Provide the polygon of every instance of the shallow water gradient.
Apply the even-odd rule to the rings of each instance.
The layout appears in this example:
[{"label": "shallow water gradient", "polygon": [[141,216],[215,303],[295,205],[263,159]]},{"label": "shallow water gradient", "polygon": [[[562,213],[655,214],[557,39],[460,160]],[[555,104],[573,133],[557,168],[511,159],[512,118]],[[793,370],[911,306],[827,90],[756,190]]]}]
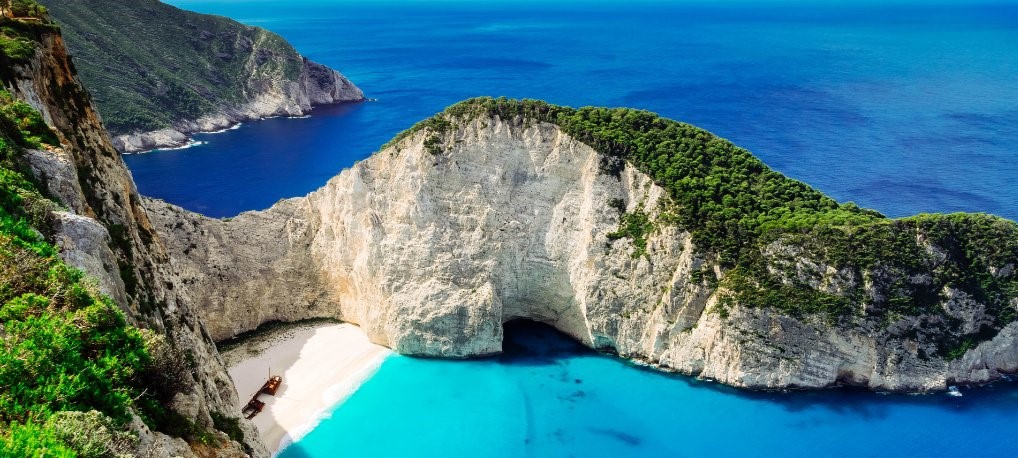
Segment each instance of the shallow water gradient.
[{"label": "shallow water gradient", "polygon": [[964,397],[879,395],[867,392],[807,393],[751,393],[629,366],[616,359],[589,352],[549,328],[526,322],[507,328],[508,352],[501,358],[467,362],[423,360],[399,356],[389,357],[379,371],[317,428],[281,454],[281,458],[369,457],[635,457],[915,457],[919,458],[1011,456],[1018,442],[1013,432],[1018,423],[1018,392],[1008,385],[965,391]]}]

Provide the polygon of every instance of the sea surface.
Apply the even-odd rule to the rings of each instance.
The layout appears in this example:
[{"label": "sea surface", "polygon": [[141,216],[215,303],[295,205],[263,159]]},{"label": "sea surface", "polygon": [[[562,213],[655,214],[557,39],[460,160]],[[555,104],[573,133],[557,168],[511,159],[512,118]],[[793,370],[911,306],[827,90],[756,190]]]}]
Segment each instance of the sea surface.
[{"label": "sea surface", "polygon": [[467,362],[424,360],[394,355],[385,361],[378,372],[313,431],[281,453],[279,458],[374,457],[408,457],[507,458],[526,457],[706,457],[847,458],[874,457],[914,458],[1009,457],[1018,445],[1018,390],[1010,384],[965,391],[962,397],[883,395],[866,392],[775,393],[748,392],[626,365],[619,360],[588,351],[549,328],[525,322],[507,328],[507,353],[498,358]]},{"label": "sea surface", "polygon": [[[919,212],[980,211],[1018,218],[1018,6],[847,6],[803,1],[790,6],[623,3],[370,2],[314,0],[171,0],[176,6],[230,17],[279,32],[308,57],[341,70],[377,101],[318,109],[309,118],[265,120],[222,133],[198,136],[202,146],[125,157],[142,192],[212,216],[229,216],[313,191],[341,170],[366,157],[401,130],[459,100],[480,95],[539,98],[558,104],[638,107],[704,127],[754,152],[772,167],[832,195],[897,217]],[[960,390],[965,395],[891,396],[865,392],[751,393],[644,370],[582,349],[547,329],[524,324],[511,330],[509,352],[503,358],[454,362],[394,357],[316,429],[281,454],[287,458],[350,456],[492,457],[529,456],[956,457],[1011,456],[1018,445],[1018,390],[1010,384]]]},{"label": "sea surface", "polygon": [[570,106],[599,105],[643,108],[706,128],[754,152],[770,166],[832,195],[895,216],[937,211],[982,211],[1018,218],[1018,6],[849,7],[803,1],[793,6],[711,6],[657,2],[455,2],[315,0],[170,0],[175,5],[202,12],[219,14],[279,32],[308,57],[339,69],[377,101],[357,105],[319,109],[307,119],[272,119],[220,134],[197,136],[207,144],[194,148],[125,157],[141,192],[213,216],[230,216],[315,190],[344,168],[370,155],[398,132],[460,100],[481,95],[539,99]]}]

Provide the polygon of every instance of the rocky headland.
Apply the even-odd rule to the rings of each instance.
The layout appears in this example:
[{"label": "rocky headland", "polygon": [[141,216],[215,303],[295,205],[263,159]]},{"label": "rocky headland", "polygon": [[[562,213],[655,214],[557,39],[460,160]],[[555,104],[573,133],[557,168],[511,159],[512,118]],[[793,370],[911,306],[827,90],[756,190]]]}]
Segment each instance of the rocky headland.
[{"label": "rocky headland", "polygon": [[[645,362],[661,369],[754,389],[822,388],[850,384],[876,390],[919,392],[946,389],[950,384],[991,381],[1018,368],[1015,223],[984,215],[929,215],[895,221],[851,205],[838,204],[800,183],[768,170],[749,154],[699,129],[630,110],[574,110],[536,103],[486,99],[465,102],[410,131],[304,198],[286,200],[265,211],[245,213],[226,221],[207,218],[157,200],[143,203],[169,253],[177,293],[196,305],[213,340],[225,339],[268,322],[328,316],[361,325],[373,341],[405,354],[460,358],[498,353],[502,349],[502,323],[521,317],[549,324],[592,348]],[[682,133],[669,140],[694,160],[670,159],[675,167],[633,163],[646,160],[624,151],[636,146],[612,128],[659,125]],[[738,218],[737,209],[701,212],[701,221],[688,219],[704,186],[687,184],[700,179],[711,192],[730,193],[742,209],[761,207],[764,215],[781,214],[756,234],[718,218]],[[765,208],[765,188],[801,203],[786,210]],[[661,173],[696,163],[686,176],[663,180]],[[587,138],[578,141],[573,117],[586,123]],[[731,230],[744,230],[745,241],[733,245]],[[715,167],[716,162],[730,162],[734,175]],[[727,179],[733,190],[715,191]]]},{"label": "rocky headland", "polygon": [[223,130],[242,122],[270,117],[306,115],[315,106],[365,100],[362,91],[342,74],[301,55],[281,37],[262,28],[247,26],[223,17],[193,13],[153,0],[45,0],[51,14],[60,25],[84,84],[92,94],[114,145],[121,152],[129,153],[190,144],[190,134]]},{"label": "rocky headland", "polygon": [[[192,306],[179,296],[167,275],[169,258],[164,242],[154,230],[127,167],[111,143],[88,94],[80,84],[58,28],[46,20],[26,21],[0,19],[4,26],[3,39],[26,43],[25,52],[18,55],[0,54],[0,86],[9,95],[34,110],[52,131],[49,146],[34,148],[13,147],[5,118],[0,140],[3,147],[0,211],[4,224],[0,225],[0,304],[6,308],[19,299],[8,294],[20,294],[18,282],[7,283],[12,278],[22,282],[30,278],[33,267],[57,262],[18,248],[18,237],[41,237],[59,249],[59,256],[69,265],[82,270],[96,284],[97,290],[111,299],[131,327],[145,328],[149,339],[146,351],[153,359],[146,375],[136,374],[131,387],[158,405],[153,411],[141,408],[138,398],[129,415],[133,440],[106,440],[107,451],[147,457],[269,456],[251,423],[238,421],[237,393],[215,345]],[[117,412],[101,402],[112,393],[98,393],[81,399],[54,403],[85,411],[99,407],[112,414]],[[44,345],[37,351],[46,351],[47,372],[61,371],[65,347],[49,348]],[[13,214],[15,219],[24,215],[32,216],[32,233],[20,235],[9,226]],[[71,423],[74,430],[88,429],[98,447],[109,435],[88,424]],[[67,294],[28,287],[29,292],[54,303]],[[17,338],[9,327],[0,332],[6,344],[15,345]],[[232,438],[218,429],[234,423],[238,431]],[[24,174],[26,181],[12,189],[10,177]],[[4,421],[26,421],[3,408]],[[20,385],[6,393],[17,396],[33,389]],[[79,320],[74,341],[87,327],[84,320]],[[40,195],[34,197],[25,190],[38,185]],[[19,317],[7,314],[4,319],[9,326]],[[0,447],[12,446],[4,438],[0,432]],[[35,440],[46,441],[48,436],[36,433]],[[141,417],[156,411],[162,418]]]}]

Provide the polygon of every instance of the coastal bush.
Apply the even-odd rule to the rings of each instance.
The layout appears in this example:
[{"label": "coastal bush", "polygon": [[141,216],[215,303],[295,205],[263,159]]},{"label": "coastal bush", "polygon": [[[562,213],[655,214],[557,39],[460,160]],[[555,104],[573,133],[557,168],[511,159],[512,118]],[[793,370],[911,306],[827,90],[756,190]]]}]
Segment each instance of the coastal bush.
[{"label": "coastal bush", "polygon": [[87,458],[128,457],[137,442],[137,438],[134,434],[120,430],[110,418],[97,411],[92,410],[87,412],[71,411],[64,411],[56,413],[47,420],[46,427],[54,433],[56,437],[76,452],[79,458]]},{"label": "coastal bush", "polygon": [[42,120],[41,115],[25,103],[16,100],[6,91],[0,89],[0,234],[7,234],[11,236],[10,240],[14,245],[28,249],[40,256],[52,256],[55,252],[50,244],[45,242],[35,227],[47,227],[50,210],[54,208],[55,204],[43,196],[36,185],[23,170],[26,167],[17,160],[23,147],[38,147],[41,142],[57,144],[55,136]]},{"label": "coastal bush", "polygon": [[632,212],[622,214],[620,220],[620,225],[617,231],[607,234],[608,240],[617,240],[623,238],[630,238],[635,248],[632,257],[635,258],[646,255],[647,243],[646,237],[653,231],[654,227],[649,216],[641,207]]},{"label": "coastal bush", "polygon": [[[903,317],[929,316],[925,330],[909,330],[925,341],[935,340],[941,356],[988,339],[1018,315],[1008,301],[1018,295],[1018,275],[993,275],[990,270],[1018,266],[1018,224],[983,214],[921,215],[896,220],[852,203],[840,203],[803,183],[772,170],[746,150],[697,127],[667,119],[643,110],[588,107],[576,109],[551,105],[542,101],[484,97],[463,101],[397,135],[391,145],[423,129],[442,136],[453,124],[482,116],[496,116],[507,122],[549,122],[602,154],[601,172],[616,177],[627,161],[670,193],[669,209],[655,216],[640,212],[622,214],[619,229],[609,234],[609,239],[629,238],[638,256],[646,253],[646,236],[656,224],[675,224],[689,231],[702,257],[713,259],[726,271],[724,280],[717,284],[729,293],[717,310],[727,312],[726,304],[779,309],[795,317],[818,316],[831,326],[866,321],[887,324]],[[851,273],[858,281],[837,293],[821,291],[794,272],[776,272],[765,248],[774,245],[789,247],[801,257]],[[944,289],[958,290],[986,305],[993,322],[987,330],[963,336],[958,319],[950,316],[942,306]],[[863,288],[863,279],[874,280],[875,294],[868,294]],[[697,278],[709,281],[715,276],[705,271]],[[931,271],[932,279],[918,280]]]},{"label": "coastal bush", "polygon": [[[74,432],[86,423],[97,430],[89,432],[116,442],[124,437],[112,431],[123,428],[134,412],[149,418],[162,406],[144,383],[152,377],[153,366],[143,332],[128,324],[123,314],[108,296],[101,294],[95,282],[64,263],[39,229],[47,230],[50,211],[58,205],[44,196],[23,165],[23,148],[56,141],[55,135],[46,127],[37,111],[0,91],[0,332],[3,338],[0,347],[0,456],[110,456],[93,453],[99,446]],[[165,424],[153,423],[153,428],[165,431]],[[95,412],[79,415],[67,412]]]},{"label": "coastal bush", "polygon": [[428,137],[423,144],[425,149],[429,154],[436,155],[440,155],[443,151],[441,138],[436,134]]},{"label": "coastal bush", "polygon": [[139,414],[142,419],[149,427],[174,437],[179,437],[191,442],[195,442],[207,445],[213,445],[219,442],[213,432],[204,427],[192,419],[188,418],[173,410],[165,407],[166,401],[157,399],[153,397],[147,397],[139,400],[136,404],[139,409]]},{"label": "coastal bush", "polygon": [[[33,56],[38,48],[37,40],[39,33],[58,29],[58,27],[46,18],[47,9],[37,4],[38,14],[33,17],[31,7],[19,9],[20,13],[28,10],[29,14],[20,14],[17,20],[0,15],[0,73],[5,79],[11,77],[13,64],[20,64],[25,62]],[[27,17],[31,19],[26,20],[22,19]]]},{"label": "coastal bush", "polygon": [[43,144],[58,146],[59,142],[54,132],[47,126],[40,113],[25,102],[15,99],[7,90],[0,90],[0,133],[7,139],[12,141],[19,146],[29,148],[39,148]]},{"label": "coastal bush", "polygon": [[55,256],[44,257],[11,244],[8,233],[0,236],[0,278],[5,286],[0,291],[0,319],[5,335],[0,354],[0,386],[6,387],[0,394],[0,423],[43,424],[57,412],[98,410],[122,426],[129,418],[133,400],[143,395],[143,390],[136,382],[150,360],[138,329],[129,326],[116,306],[79,272],[66,266]]},{"label": "coastal bush", "polygon": [[4,2],[14,16],[20,18],[44,18],[47,13],[46,7],[33,0],[8,0]]},{"label": "coastal bush", "polygon": [[211,416],[214,425],[217,430],[225,432],[231,440],[243,443],[244,439],[244,434],[241,428],[239,418],[229,416],[220,412],[212,411]]},{"label": "coastal bush", "polygon": [[58,438],[58,433],[50,428],[34,424],[26,424],[14,423],[7,426],[6,430],[0,436],[0,458],[75,458],[79,455]]},{"label": "coastal bush", "polygon": [[0,54],[10,61],[17,62],[24,61],[32,57],[36,49],[35,42],[18,34],[12,29],[8,27],[0,27]]}]

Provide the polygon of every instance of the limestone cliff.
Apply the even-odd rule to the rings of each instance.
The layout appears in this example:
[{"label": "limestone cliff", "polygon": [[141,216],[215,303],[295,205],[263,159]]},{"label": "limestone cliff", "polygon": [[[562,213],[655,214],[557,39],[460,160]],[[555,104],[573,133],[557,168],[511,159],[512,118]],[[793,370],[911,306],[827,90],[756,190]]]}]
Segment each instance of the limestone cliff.
[{"label": "limestone cliff", "polygon": [[364,93],[339,72],[305,58],[280,36],[261,28],[246,26],[227,18],[184,11],[156,0],[45,0],[51,14],[61,25],[86,87],[94,95],[105,124],[113,136],[113,145],[124,153],[188,144],[190,134],[221,130],[245,121],[275,116],[299,116],[308,113],[313,106],[364,100]]},{"label": "limestone cliff", "polygon": [[[325,187],[303,198],[284,200],[266,211],[245,213],[227,221],[207,218],[157,200],[144,203],[169,251],[178,294],[199,309],[212,339],[225,339],[269,321],[328,316],[359,324],[374,341],[406,354],[465,358],[501,351],[503,323],[520,317],[550,324],[588,346],[674,371],[750,388],[817,388],[849,383],[877,390],[920,391],[945,389],[948,384],[987,381],[1018,368],[1018,324],[1012,323],[955,357],[933,354],[930,341],[910,330],[928,316],[875,320],[865,315],[832,323],[820,314],[800,314],[731,300],[725,277],[735,271],[695,244],[691,231],[669,221],[672,195],[628,162],[614,172],[606,171],[605,156],[551,123],[489,115],[459,118],[449,115],[432,125],[454,127],[416,130],[331,180]],[[795,263],[804,279],[818,278],[813,288],[835,290],[840,282],[865,282],[869,291],[883,291],[868,272],[861,279],[811,258],[809,253],[775,241],[760,250],[770,264]],[[954,332],[961,335],[987,321],[988,307],[950,287],[942,304],[961,324]],[[617,232],[626,216],[646,210],[655,229],[645,236],[645,249]]]},{"label": "limestone cliff", "polygon": [[[11,61],[3,56],[2,87],[38,109],[59,138],[61,147],[47,150],[30,151],[27,158],[36,177],[66,209],[54,215],[51,238],[60,248],[66,262],[97,278],[101,289],[115,300],[133,324],[153,330],[167,342],[167,357],[177,361],[185,361],[174,398],[168,401],[171,408],[200,427],[214,430],[211,414],[215,412],[236,417],[237,394],[212,341],[191,306],[174,291],[167,265],[169,258],[162,240],[150,222],[129,172],[105,132],[89,96],[80,85],[58,29],[42,21],[19,24],[35,51],[22,61]],[[243,422],[249,440],[245,445],[232,442],[220,431],[214,437],[223,440],[220,446],[199,444],[193,447],[180,438],[154,431],[137,421],[133,427],[141,438],[134,453],[143,456],[210,456],[268,455],[251,426]]]}]

